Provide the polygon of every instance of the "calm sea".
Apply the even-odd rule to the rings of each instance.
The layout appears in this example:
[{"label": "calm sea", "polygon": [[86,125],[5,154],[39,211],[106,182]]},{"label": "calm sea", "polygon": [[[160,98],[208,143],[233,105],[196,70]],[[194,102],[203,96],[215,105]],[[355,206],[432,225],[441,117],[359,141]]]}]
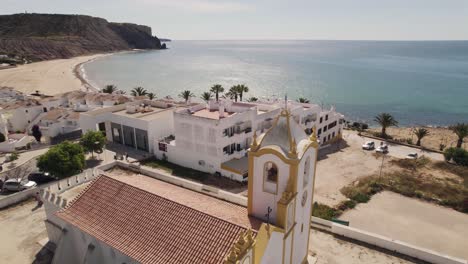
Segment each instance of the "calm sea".
[{"label": "calm sea", "polygon": [[377,113],[388,112],[394,115],[402,125],[448,125],[460,121],[468,122],[468,41],[379,42],[369,41],[174,41],[168,43],[169,50],[147,51],[113,55],[85,64],[84,68],[87,78],[94,84],[101,87],[107,84],[114,84],[127,91],[136,86],[141,86],[161,97],[168,95],[175,97],[183,90],[189,89],[198,96],[216,82],[228,87],[238,83],[247,85],[251,90],[245,97],[276,96],[282,98],[286,92],[289,98],[305,97],[325,107],[333,105],[350,119],[370,122]]}]

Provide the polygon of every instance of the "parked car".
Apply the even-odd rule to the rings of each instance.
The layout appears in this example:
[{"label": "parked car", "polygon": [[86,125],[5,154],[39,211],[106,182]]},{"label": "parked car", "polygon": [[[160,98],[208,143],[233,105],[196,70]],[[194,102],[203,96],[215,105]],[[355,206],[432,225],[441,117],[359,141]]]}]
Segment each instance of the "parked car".
[{"label": "parked car", "polygon": [[29,174],[28,179],[28,180],[33,181],[39,184],[50,182],[56,180],[56,178],[52,176],[47,172],[33,172]]},{"label": "parked car", "polygon": [[3,189],[5,190],[12,191],[20,191],[31,188],[37,186],[37,183],[33,181],[17,179],[10,179],[6,181],[5,181],[3,185]]},{"label": "parked car", "polygon": [[416,153],[411,153],[407,155],[406,158],[409,159],[417,159],[418,158],[418,154]]},{"label": "parked car", "polygon": [[363,149],[366,150],[373,150],[375,147],[375,143],[373,141],[369,141],[367,142],[363,145],[362,146]]},{"label": "parked car", "polygon": [[387,144],[383,144],[379,146],[376,150],[377,153],[388,153],[388,146]]}]

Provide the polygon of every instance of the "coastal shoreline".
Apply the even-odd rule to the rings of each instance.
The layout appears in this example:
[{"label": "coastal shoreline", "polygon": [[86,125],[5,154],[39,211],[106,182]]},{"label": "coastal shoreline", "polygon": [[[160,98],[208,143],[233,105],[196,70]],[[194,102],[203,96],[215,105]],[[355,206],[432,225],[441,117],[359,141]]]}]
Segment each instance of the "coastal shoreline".
[{"label": "coastal shoreline", "polygon": [[79,69],[83,64],[101,57],[112,55],[113,53],[87,55],[66,59],[62,59],[43,61],[19,66],[14,68],[6,69],[0,71],[0,87],[11,87],[18,91],[28,94],[36,92],[37,90],[46,95],[52,95],[79,90],[87,90],[85,84],[91,85],[79,74]]},{"label": "coastal shoreline", "polygon": [[98,92],[102,90],[98,87],[92,84],[92,83],[86,76],[85,70],[84,69],[84,65],[88,63],[90,63],[98,59],[117,54],[133,53],[145,51],[145,50],[138,49],[134,49],[132,50],[122,51],[110,53],[100,54],[101,56],[96,57],[80,63],[76,65],[75,66],[73,70],[74,75],[79,79],[83,87],[84,91],[91,91]]},{"label": "coastal shoreline", "polygon": [[[80,63],[74,66],[73,73],[75,77],[79,79],[82,85],[84,91],[93,91],[98,92],[101,90],[100,89],[92,84],[91,83],[86,77],[83,66],[87,63],[91,62],[99,58],[106,57],[104,56],[99,56],[101,57],[96,57]],[[113,53],[109,54],[102,54],[108,56],[115,54]]]}]

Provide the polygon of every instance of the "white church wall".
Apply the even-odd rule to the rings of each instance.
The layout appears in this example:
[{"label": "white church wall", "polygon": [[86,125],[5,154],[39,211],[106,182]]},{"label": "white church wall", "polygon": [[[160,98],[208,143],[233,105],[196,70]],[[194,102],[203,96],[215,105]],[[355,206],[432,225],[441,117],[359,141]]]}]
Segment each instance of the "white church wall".
[{"label": "white church wall", "polygon": [[[285,240],[284,238],[284,249],[283,264],[290,264],[291,262],[292,244],[293,239],[293,235],[291,232]],[[292,263],[296,263],[298,262],[294,262]],[[294,250],[296,250],[295,248]]]},{"label": "white church wall", "polygon": [[284,234],[282,233],[276,232],[272,232],[267,246],[264,252],[263,256],[261,260],[261,264],[263,264],[282,263],[283,253],[283,242]]},{"label": "white church wall", "polygon": [[62,233],[62,237],[54,255],[52,263],[55,264],[60,264],[64,263],[71,264],[92,263],[109,264],[119,263],[136,264],[138,262],[115,249],[100,241],[77,228],[69,224],[65,226],[66,231]]},{"label": "white church wall", "polygon": [[[298,180],[298,191],[296,207],[296,223],[294,237],[294,247],[295,253],[293,259],[293,263],[300,263],[308,252],[308,241],[311,216],[310,214],[312,205],[314,176],[315,168],[316,150],[310,147],[304,155],[299,165],[298,172],[299,175]],[[305,165],[307,158],[310,158],[310,166],[308,170],[308,175],[309,179],[306,185],[303,185]],[[306,190],[307,192],[307,196],[306,203],[302,207],[302,198]]]}]

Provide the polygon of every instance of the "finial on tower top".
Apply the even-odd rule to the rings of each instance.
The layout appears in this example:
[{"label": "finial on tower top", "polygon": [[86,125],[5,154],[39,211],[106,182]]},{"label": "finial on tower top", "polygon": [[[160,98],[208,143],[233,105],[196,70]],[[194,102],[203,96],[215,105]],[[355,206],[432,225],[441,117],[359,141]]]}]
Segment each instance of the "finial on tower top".
[{"label": "finial on tower top", "polygon": [[285,110],[287,110],[287,93],[285,93]]}]

